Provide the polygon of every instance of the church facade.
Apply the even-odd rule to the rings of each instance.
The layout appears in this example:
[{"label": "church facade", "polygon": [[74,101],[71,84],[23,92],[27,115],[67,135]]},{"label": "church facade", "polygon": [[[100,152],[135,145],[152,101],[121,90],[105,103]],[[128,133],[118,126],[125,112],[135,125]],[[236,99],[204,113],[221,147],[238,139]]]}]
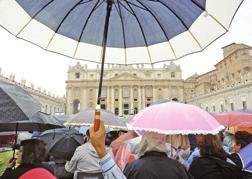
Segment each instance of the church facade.
[{"label": "church facade", "polygon": [[[116,65],[107,65],[104,71],[103,87],[102,92],[101,107],[121,116],[134,115],[140,110],[159,100],[177,98],[179,101],[196,105],[206,110],[213,112],[231,111],[231,110],[252,108],[252,75],[251,71],[252,65],[252,47],[242,44],[231,44],[223,48],[223,59],[215,65],[215,70],[206,73],[201,75],[194,75],[185,80],[182,79],[182,72],[181,67],[172,62],[160,68],[145,67],[142,65],[130,65],[126,66]],[[97,94],[100,72],[99,66],[95,69],[88,69],[87,65],[82,66],[79,62],[74,66],[70,66],[68,72],[68,78],[66,82],[66,114],[73,114],[84,109],[96,107]]]}]

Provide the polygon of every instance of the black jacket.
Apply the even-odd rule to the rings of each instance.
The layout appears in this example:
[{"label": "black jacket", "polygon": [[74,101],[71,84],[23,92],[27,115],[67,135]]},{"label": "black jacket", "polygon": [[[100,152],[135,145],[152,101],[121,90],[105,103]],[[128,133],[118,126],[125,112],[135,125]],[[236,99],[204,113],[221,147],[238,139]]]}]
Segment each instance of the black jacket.
[{"label": "black jacket", "polygon": [[166,153],[160,152],[147,152],[144,156],[139,159],[132,162],[127,165],[124,170],[124,173],[127,178],[128,179],[191,179],[190,175],[183,166],[183,165],[176,161],[167,157]]},{"label": "black jacket", "polygon": [[18,179],[18,177],[19,177],[26,172],[31,169],[38,168],[44,168],[53,174],[54,174],[53,169],[53,168],[46,164],[22,164],[15,169],[6,169],[1,178],[2,179]]},{"label": "black jacket", "polygon": [[227,162],[227,156],[229,156],[225,153],[221,153],[215,155],[209,156],[205,156],[199,157],[194,160],[190,166],[189,171],[194,178],[197,179],[233,179],[233,178],[237,179],[241,179],[242,175],[240,168],[235,165],[232,164]]}]

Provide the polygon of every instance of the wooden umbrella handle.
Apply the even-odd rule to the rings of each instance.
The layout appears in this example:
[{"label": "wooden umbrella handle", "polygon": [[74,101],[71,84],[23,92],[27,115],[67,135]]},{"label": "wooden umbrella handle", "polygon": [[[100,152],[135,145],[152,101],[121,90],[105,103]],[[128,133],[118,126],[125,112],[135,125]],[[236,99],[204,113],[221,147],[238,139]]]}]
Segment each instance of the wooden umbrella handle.
[{"label": "wooden umbrella handle", "polygon": [[95,113],[94,126],[94,130],[95,132],[99,130],[100,124],[100,110],[97,110],[96,108]]}]

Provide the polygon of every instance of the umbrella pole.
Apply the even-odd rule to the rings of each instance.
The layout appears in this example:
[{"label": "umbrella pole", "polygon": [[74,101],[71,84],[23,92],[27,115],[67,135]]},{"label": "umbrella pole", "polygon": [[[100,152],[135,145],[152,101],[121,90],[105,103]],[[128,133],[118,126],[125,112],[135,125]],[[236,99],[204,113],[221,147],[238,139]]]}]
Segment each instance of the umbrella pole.
[{"label": "umbrella pole", "polygon": [[100,123],[100,104],[102,88],[103,76],[104,70],[105,54],[106,54],[107,38],[109,25],[109,21],[111,13],[113,1],[111,0],[107,0],[107,10],[106,14],[104,30],[103,36],[102,47],[103,45],[102,54],[102,58],[101,69],[99,85],[98,89],[97,106],[95,112],[94,126],[94,130],[97,131],[99,129]]},{"label": "umbrella pole", "polygon": [[18,139],[17,133],[18,127],[18,123],[16,123],[15,134],[16,134],[15,139],[14,145],[13,148],[13,158],[15,158],[15,149],[17,142],[17,137]]}]

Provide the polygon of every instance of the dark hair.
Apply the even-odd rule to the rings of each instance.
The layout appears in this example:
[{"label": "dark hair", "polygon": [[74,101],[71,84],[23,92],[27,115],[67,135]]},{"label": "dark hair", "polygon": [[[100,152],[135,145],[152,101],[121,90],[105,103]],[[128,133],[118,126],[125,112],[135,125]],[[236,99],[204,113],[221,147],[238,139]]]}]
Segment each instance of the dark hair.
[{"label": "dark hair", "polygon": [[222,146],[222,142],[219,135],[213,135],[209,134],[207,135],[199,135],[197,138],[197,145],[200,150],[200,154],[203,156],[211,155],[215,154],[224,153],[223,147]]},{"label": "dark hair", "polygon": [[247,145],[252,142],[252,134],[248,133],[250,132],[243,131],[239,131],[235,133],[234,136],[235,142],[236,144],[240,144],[242,149],[244,147]]},{"label": "dark hair", "polygon": [[47,147],[45,143],[43,141],[36,139],[27,139],[29,140],[25,140],[21,141],[20,146],[24,147],[23,148],[21,160],[21,163],[30,164],[36,163],[40,163],[40,162],[44,161],[47,151]]},{"label": "dark hair", "polygon": [[90,137],[90,135],[89,128],[86,132],[86,136]]}]

